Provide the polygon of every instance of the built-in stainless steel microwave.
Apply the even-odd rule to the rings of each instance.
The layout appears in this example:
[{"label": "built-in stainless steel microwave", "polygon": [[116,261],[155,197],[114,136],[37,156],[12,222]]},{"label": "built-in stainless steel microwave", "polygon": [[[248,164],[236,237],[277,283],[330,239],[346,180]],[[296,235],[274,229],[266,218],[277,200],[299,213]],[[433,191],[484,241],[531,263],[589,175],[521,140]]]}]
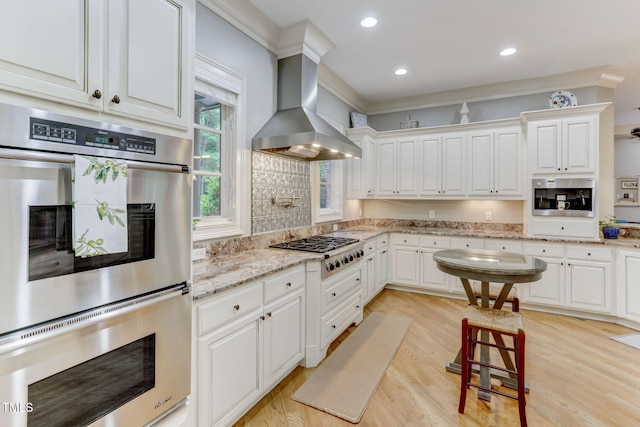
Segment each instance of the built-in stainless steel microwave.
[{"label": "built-in stainless steel microwave", "polygon": [[559,216],[582,217],[593,217],[595,205],[595,178],[541,178],[532,180],[532,214],[538,216]]}]

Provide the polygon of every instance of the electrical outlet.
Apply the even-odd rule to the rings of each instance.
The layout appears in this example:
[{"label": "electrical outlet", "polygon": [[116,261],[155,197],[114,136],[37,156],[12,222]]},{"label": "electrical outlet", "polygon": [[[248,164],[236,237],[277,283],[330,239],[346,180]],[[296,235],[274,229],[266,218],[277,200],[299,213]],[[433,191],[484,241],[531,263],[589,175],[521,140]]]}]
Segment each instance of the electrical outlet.
[{"label": "electrical outlet", "polygon": [[435,210],[429,210],[429,219],[434,219],[435,217]]},{"label": "electrical outlet", "polygon": [[338,224],[333,224],[333,231],[337,231],[338,229]]},{"label": "electrical outlet", "polygon": [[485,214],[485,220],[490,221],[492,220],[492,212],[490,211],[486,211]]},{"label": "electrical outlet", "polygon": [[201,260],[206,258],[206,248],[198,248],[193,250],[193,261]]}]

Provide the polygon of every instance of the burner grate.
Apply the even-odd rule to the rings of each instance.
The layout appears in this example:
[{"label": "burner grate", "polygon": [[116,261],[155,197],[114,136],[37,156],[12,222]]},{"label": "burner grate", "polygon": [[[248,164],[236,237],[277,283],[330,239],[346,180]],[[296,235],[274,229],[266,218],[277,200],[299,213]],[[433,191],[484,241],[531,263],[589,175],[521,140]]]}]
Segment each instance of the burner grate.
[{"label": "burner grate", "polygon": [[326,236],[312,236],[314,237],[305,238],[272,245],[270,247],[275,248],[297,250],[321,253],[327,252],[358,242],[358,239]]}]

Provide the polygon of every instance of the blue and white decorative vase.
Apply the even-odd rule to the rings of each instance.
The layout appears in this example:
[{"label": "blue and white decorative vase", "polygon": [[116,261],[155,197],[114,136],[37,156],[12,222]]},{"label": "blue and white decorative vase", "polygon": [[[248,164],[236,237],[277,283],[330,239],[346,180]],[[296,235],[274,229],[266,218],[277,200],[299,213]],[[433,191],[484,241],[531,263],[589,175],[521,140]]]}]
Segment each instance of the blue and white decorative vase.
[{"label": "blue and white decorative vase", "polygon": [[602,228],[603,234],[605,239],[617,239],[619,234],[619,229],[616,227],[604,227]]}]

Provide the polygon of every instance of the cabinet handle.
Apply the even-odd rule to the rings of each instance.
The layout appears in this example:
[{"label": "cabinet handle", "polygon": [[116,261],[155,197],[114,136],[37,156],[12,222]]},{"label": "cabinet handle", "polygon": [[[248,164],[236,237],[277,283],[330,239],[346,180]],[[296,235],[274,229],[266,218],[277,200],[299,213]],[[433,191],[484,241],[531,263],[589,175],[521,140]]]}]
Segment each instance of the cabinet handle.
[{"label": "cabinet handle", "polygon": [[332,292],[332,296],[335,297],[336,295],[335,291],[333,294]]},{"label": "cabinet handle", "polygon": [[355,307],[356,309],[360,309],[360,305],[356,305]]},{"label": "cabinet handle", "polygon": [[265,320],[265,316],[260,316],[261,321],[262,320]]},{"label": "cabinet handle", "polygon": [[287,282],[286,285],[287,287],[291,287],[292,285],[292,283],[291,282]]},{"label": "cabinet handle", "polygon": [[366,261],[373,261],[373,258],[370,258]]},{"label": "cabinet handle", "polygon": [[267,314],[268,317],[271,317],[272,315],[271,311],[270,313],[269,311]]},{"label": "cabinet handle", "polygon": [[384,254],[388,251],[385,250],[380,253]]},{"label": "cabinet handle", "polygon": [[240,307],[240,306],[236,304],[233,308],[235,309],[233,310],[239,311]]},{"label": "cabinet handle", "polygon": [[336,325],[332,325],[332,327],[331,325],[332,329],[336,329]]},{"label": "cabinet handle", "polygon": [[116,104],[119,104],[120,103],[120,99],[118,95],[114,95],[114,96],[111,101]]},{"label": "cabinet handle", "polygon": [[360,278],[358,278],[360,277],[356,278],[356,282],[360,282]]},{"label": "cabinet handle", "polygon": [[96,99],[100,99],[102,96],[102,95],[101,91],[96,89],[93,93],[92,96],[93,97]]}]

